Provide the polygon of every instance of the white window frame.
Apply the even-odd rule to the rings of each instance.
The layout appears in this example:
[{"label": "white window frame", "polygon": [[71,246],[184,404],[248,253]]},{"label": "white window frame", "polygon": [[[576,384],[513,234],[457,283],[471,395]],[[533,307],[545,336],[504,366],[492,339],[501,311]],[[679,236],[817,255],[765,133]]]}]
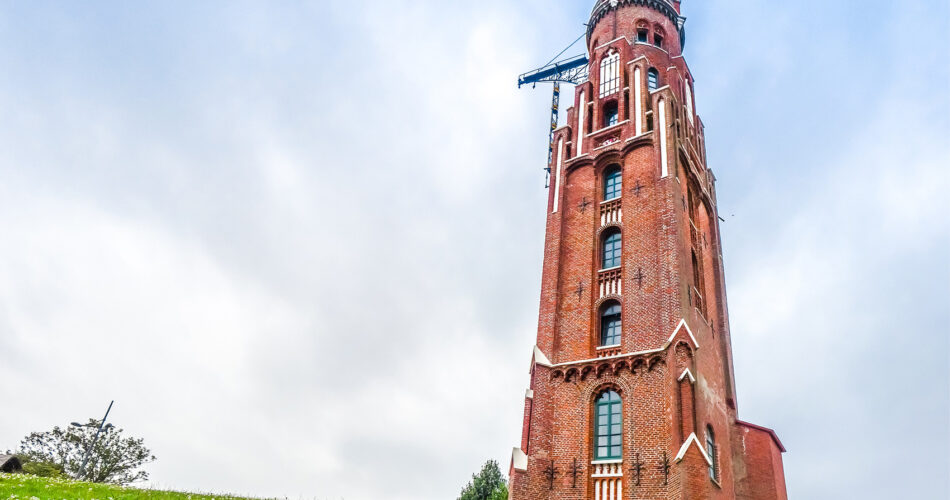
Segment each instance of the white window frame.
[{"label": "white window frame", "polygon": [[601,64],[600,85],[600,98],[612,95],[619,92],[620,88],[620,53],[612,49],[604,59]]}]

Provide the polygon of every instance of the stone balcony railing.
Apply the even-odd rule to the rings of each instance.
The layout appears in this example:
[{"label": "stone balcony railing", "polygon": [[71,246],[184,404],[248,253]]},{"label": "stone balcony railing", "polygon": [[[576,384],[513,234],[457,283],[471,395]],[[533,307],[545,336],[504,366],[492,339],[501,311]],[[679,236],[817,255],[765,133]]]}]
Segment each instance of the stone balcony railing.
[{"label": "stone balcony railing", "polygon": [[623,486],[622,488],[624,474],[622,461],[618,460],[617,461],[603,462],[594,461],[591,465],[592,474],[591,475],[594,485],[594,500],[621,500],[623,498]]},{"label": "stone balcony railing", "polygon": [[611,269],[599,271],[598,281],[599,285],[599,297],[601,298],[612,295],[622,295],[622,273],[620,267]]},{"label": "stone balcony railing", "polygon": [[609,224],[618,224],[622,223],[622,205],[620,197],[616,199],[602,202],[600,206],[601,226],[605,226]]},{"label": "stone balcony railing", "polygon": [[604,358],[608,358],[622,354],[622,348],[619,344],[615,346],[611,346],[601,347],[597,348],[596,353],[596,357],[599,359]]}]

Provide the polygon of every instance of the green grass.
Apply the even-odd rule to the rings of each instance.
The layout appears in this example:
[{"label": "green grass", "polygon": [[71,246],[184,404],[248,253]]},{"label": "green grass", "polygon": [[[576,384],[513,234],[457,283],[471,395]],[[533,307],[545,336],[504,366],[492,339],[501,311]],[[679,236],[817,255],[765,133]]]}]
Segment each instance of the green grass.
[{"label": "green grass", "polygon": [[227,495],[209,495],[138,489],[57,479],[43,478],[22,474],[0,474],[0,500],[130,500],[145,499],[168,500],[251,500]]}]

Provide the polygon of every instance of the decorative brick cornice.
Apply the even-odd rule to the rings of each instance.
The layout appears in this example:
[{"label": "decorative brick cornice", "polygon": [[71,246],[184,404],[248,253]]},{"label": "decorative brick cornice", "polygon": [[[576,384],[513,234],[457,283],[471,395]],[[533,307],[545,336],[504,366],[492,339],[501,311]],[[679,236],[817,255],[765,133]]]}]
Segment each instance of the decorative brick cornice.
[{"label": "decorative brick cornice", "polygon": [[658,365],[665,365],[666,361],[664,353],[665,349],[654,350],[613,356],[602,358],[596,358],[575,362],[556,365],[551,368],[551,379],[566,382],[572,382],[578,379],[585,380],[592,375],[598,378],[608,375],[618,375],[625,371],[636,373],[652,372]]},{"label": "decorative brick cornice", "polygon": [[653,9],[668,17],[680,33],[681,38],[683,35],[684,19],[679,15],[671,3],[665,0],[599,0],[593,10],[588,24],[587,39],[589,40],[597,23],[611,11],[623,6],[636,5],[645,6]]}]

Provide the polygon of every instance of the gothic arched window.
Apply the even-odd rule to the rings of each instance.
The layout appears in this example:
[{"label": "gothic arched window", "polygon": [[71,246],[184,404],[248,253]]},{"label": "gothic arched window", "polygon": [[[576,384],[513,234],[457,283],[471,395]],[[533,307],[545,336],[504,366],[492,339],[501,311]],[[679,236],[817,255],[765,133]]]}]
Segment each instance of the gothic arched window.
[{"label": "gothic arched window", "polygon": [[601,64],[600,93],[600,97],[608,96],[618,92],[620,85],[620,65],[619,61],[620,57],[619,53],[612,49],[611,51],[603,60]]},{"label": "gothic arched window", "polygon": [[621,263],[622,247],[621,231],[615,229],[605,233],[603,240],[602,255],[602,269],[609,269],[619,267]]},{"label": "gothic arched window", "polygon": [[656,91],[659,87],[659,75],[658,71],[654,68],[650,68],[648,71],[648,87],[650,91]]},{"label": "gothic arched window", "polygon": [[618,198],[622,195],[622,172],[620,167],[615,166],[606,170],[604,174],[604,201],[609,201]]},{"label": "gothic arched window", "polygon": [[709,475],[711,479],[718,481],[718,463],[714,432],[711,426],[707,426],[706,441],[706,451],[710,458],[709,471]]},{"label": "gothic arched window", "polygon": [[622,458],[622,402],[618,393],[612,390],[608,390],[600,395],[596,402],[595,416],[596,420],[595,433],[595,459],[600,460],[618,459]]},{"label": "gothic arched window", "polygon": [[649,26],[647,22],[641,20],[637,24],[637,42],[644,43],[648,43],[649,30]]},{"label": "gothic arched window", "polygon": [[621,305],[616,302],[610,302],[602,308],[601,317],[601,330],[600,347],[610,347],[620,345],[621,341],[622,324]]}]

